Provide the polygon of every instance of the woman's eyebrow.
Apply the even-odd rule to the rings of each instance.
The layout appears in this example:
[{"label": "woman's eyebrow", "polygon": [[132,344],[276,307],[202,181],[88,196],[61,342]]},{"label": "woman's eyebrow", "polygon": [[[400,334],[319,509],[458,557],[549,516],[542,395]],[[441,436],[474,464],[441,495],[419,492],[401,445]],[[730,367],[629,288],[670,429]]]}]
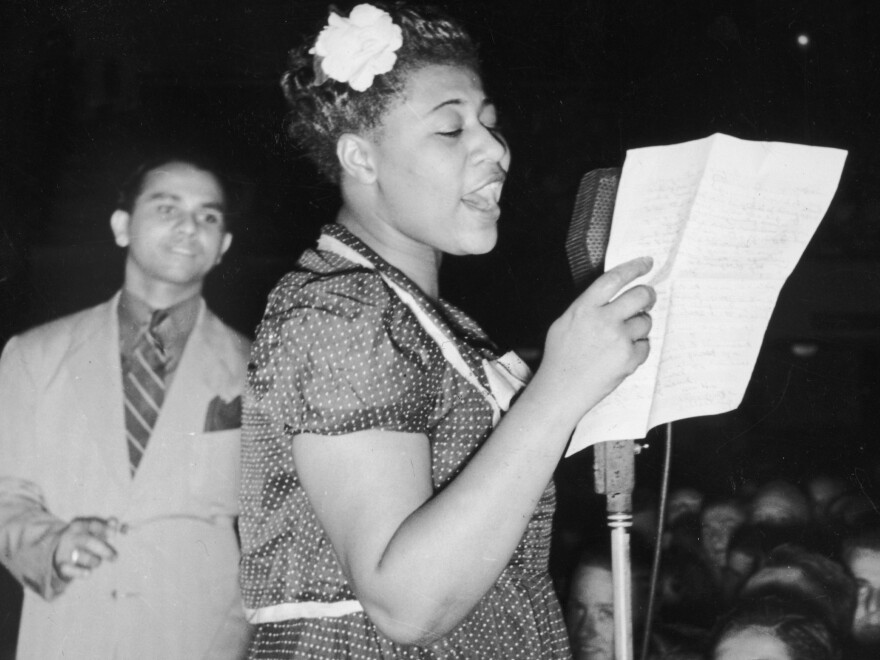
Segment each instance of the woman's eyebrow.
[{"label": "woman's eyebrow", "polygon": [[[466,103],[462,98],[456,97],[455,98],[451,98],[441,102],[429,110],[428,114],[435,112],[447,106],[462,106]],[[479,105],[479,110],[481,111],[489,106],[494,106],[494,101],[488,97],[484,97]]]},{"label": "woman's eyebrow", "polygon": [[463,100],[459,98],[453,98],[444,101],[440,103],[431,109],[428,113],[429,114],[433,113],[447,106],[453,105],[454,106],[459,106],[464,104]]}]

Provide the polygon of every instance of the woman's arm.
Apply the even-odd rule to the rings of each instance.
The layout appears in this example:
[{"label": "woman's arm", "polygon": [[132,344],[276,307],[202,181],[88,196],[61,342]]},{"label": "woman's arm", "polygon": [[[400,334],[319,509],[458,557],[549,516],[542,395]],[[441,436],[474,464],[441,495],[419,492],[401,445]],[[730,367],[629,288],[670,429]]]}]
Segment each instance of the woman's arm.
[{"label": "woman's arm", "polygon": [[372,430],[341,436],[297,435],[292,446],[298,475],[322,525],[327,532],[358,597],[371,619],[388,637],[405,644],[430,642],[456,626],[486,593],[509,561],[579,419],[647,358],[650,318],[643,312],[653,305],[654,295],[649,287],[634,287],[614,298],[620,290],[651,267],[647,260],[634,260],[609,271],[597,280],[550,328],[542,367],[495,430],[458,476],[440,492],[434,495],[431,478],[431,457],[427,439],[423,435]]}]

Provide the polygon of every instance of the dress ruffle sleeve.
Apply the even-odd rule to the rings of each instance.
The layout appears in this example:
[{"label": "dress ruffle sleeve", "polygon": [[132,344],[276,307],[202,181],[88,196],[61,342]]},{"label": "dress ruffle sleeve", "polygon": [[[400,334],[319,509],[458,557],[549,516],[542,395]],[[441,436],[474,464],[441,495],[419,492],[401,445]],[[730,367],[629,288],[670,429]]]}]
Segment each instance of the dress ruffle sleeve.
[{"label": "dress ruffle sleeve", "polygon": [[425,432],[438,395],[443,366],[436,347],[420,332],[401,333],[401,316],[411,313],[387,288],[376,273],[364,272],[341,281],[313,280],[300,287],[280,286],[274,294],[259,333],[250,374],[251,390],[268,419],[283,422],[285,434],[309,433],[335,435],[370,429],[409,432]]}]

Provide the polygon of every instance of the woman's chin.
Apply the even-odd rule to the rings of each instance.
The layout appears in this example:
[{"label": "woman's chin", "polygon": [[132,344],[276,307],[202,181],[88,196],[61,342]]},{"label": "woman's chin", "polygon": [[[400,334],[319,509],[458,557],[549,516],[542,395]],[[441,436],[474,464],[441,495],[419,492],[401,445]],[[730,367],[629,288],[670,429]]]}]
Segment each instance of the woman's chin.
[{"label": "woman's chin", "polygon": [[494,223],[488,224],[475,231],[469,233],[460,243],[460,255],[478,255],[485,254],[494,249],[497,243],[498,237],[497,225]]}]

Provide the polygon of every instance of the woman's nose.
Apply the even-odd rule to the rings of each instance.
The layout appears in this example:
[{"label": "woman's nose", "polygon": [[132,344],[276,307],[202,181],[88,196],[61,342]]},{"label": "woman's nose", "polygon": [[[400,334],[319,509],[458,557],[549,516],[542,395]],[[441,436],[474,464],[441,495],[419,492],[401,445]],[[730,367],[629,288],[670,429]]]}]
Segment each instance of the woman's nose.
[{"label": "woman's nose", "polygon": [[507,170],[509,166],[510,154],[508,143],[497,129],[492,129],[484,126],[482,129],[481,141],[479,147],[479,152],[488,160],[501,164],[503,169]]}]

